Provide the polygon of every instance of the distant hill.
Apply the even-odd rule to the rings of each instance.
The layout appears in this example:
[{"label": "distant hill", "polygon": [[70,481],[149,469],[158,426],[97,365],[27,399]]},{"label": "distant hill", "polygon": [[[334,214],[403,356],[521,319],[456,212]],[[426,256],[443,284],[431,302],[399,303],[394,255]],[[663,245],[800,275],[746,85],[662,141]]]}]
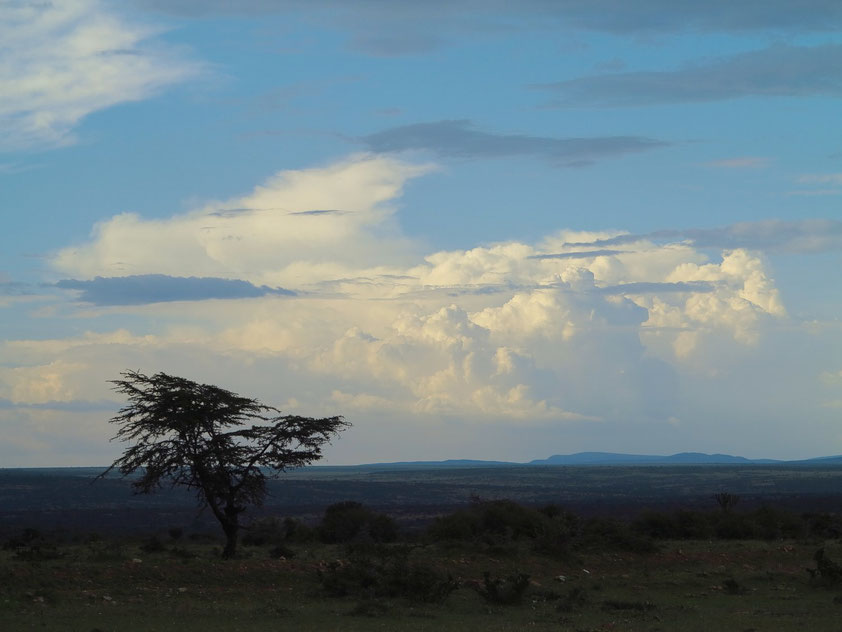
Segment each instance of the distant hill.
[{"label": "distant hill", "polygon": [[529,465],[686,465],[723,464],[735,465],[746,464],[770,464],[783,462],[769,459],[748,459],[744,457],[721,454],[708,454],[692,452],[680,453],[668,456],[658,455],[643,455],[597,452],[584,452],[568,455],[555,455],[545,459],[531,461]]},{"label": "distant hill", "polygon": [[541,466],[552,465],[564,466],[683,465],[806,465],[812,466],[830,465],[842,465],[842,455],[789,461],[772,459],[749,459],[744,457],[724,454],[709,454],[694,452],[687,452],[670,455],[646,455],[600,452],[583,452],[567,455],[554,455],[544,459],[538,459],[525,463],[461,459],[438,461],[413,461],[365,464],[347,467],[370,469],[413,469],[514,466],[531,465]]},{"label": "distant hill", "polygon": [[432,468],[450,468],[473,467],[512,466],[524,464],[512,462],[476,460],[466,459],[451,459],[440,461],[410,461],[364,464],[356,466],[346,466],[365,469],[376,468],[399,469]]}]

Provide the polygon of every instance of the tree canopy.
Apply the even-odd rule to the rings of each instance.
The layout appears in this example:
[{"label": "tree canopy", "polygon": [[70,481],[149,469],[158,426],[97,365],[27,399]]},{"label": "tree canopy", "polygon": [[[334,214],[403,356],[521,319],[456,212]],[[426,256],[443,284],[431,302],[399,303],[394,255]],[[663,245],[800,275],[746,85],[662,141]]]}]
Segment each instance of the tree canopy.
[{"label": "tree canopy", "polygon": [[114,438],[131,444],[124,452],[101,476],[117,468],[123,476],[140,473],[131,484],[136,493],[151,493],[163,485],[182,486],[195,491],[199,502],[210,509],[221,525],[226,537],[225,558],[235,555],[241,515],[249,506],[262,504],[267,493],[266,480],[288,469],[303,466],[321,458],[323,445],[349,425],[342,416],[315,418],[281,414],[280,410],[221,388],[162,373],[148,376],[136,371],[121,373],[123,379],[112,381],[115,390],[126,395],[129,402],[109,421],[120,427]]}]

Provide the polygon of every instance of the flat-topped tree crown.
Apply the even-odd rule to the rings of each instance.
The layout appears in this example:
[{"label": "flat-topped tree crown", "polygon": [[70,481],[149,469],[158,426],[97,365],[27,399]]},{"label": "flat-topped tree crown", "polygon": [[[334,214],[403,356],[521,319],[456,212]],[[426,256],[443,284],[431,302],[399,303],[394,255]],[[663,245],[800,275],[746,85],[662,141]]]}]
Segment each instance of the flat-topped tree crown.
[{"label": "flat-topped tree crown", "polygon": [[125,476],[138,472],[142,474],[131,483],[136,493],[149,493],[166,484],[195,490],[200,503],[209,507],[220,523],[226,536],[225,558],[235,555],[240,524],[239,517],[250,505],[261,505],[266,495],[266,479],[288,469],[302,466],[320,459],[322,446],[349,425],[341,416],[315,418],[281,414],[280,410],[221,388],[162,373],[148,376],[136,371],[121,373],[123,379],[112,381],[115,390],[126,395],[129,402],[109,421],[120,427],[114,438],[131,444],[124,452],[101,476],[116,468]]}]

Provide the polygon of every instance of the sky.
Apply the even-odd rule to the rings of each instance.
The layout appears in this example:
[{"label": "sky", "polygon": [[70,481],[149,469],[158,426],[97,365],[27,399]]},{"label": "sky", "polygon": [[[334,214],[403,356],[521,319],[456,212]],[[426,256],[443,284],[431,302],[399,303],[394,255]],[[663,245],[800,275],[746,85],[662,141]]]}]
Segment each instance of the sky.
[{"label": "sky", "polygon": [[105,465],[121,454],[110,419],[124,403],[109,383],[125,371],[163,372],[222,387],[300,416],[343,415],[353,425],[326,449],[324,464],[465,458],[522,461],[582,451],[669,454],[686,451],[791,459],[842,454],[842,4],[835,0],[638,0],[427,0],[126,0],[1,0],[0,19],[0,467]]}]

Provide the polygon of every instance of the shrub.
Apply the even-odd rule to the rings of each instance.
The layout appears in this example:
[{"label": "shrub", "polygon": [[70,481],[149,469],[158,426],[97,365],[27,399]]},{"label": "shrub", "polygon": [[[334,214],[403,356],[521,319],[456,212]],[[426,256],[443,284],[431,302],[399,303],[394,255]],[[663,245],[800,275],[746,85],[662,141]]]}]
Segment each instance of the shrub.
[{"label": "shrub", "polygon": [[159,553],[165,551],[166,547],[159,537],[156,535],[152,535],[143,542],[140,546],[140,550],[148,554]]},{"label": "shrub", "polygon": [[291,559],[295,557],[295,552],[284,544],[280,544],[275,546],[270,550],[269,554],[271,558],[278,559],[283,558],[287,559]]},{"label": "shrub", "polygon": [[568,592],[559,602],[556,608],[559,612],[571,612],[580,609],[588,604],[589,600],[588,594],[584,588],[580,587],[573,587]]},{"label": "shrub", "polygon": [[38,561],[56,559],[62,555],[55,540],[49,539],[38,530],[33,528],[25,528],[19,535],[10,537],[3,545],[3,549],[13,551],[16,558],[29,561]]},{"label": "shrub", "polygon": [[377,600],[366,599],[359,602],[348,614],[348,616],[369,617],[373,618],[387,614],[389,611],[389,606]]},{"label": "shrub", "polygon": [[590,549],[624,551],[639,553],[653,553],[657,548],[651,539],[634,532],[629,525],[617,520],[605,518],[593,518],[586,521],[583,526],[581,536],[581,546]]},{"label": "shrub", "polygon": [[722,588],[724,593],[732,595],[741,595],[746,593],[749,591],[744,586],[732,578],[726,578],[722,583]]},{"label": "shrub", "polygon": [[806,526],[803,520],[797,516],[786,511],[764,506],[751,513],[750,517],[755,523],[755,530],[758,537],[769,540],[785,538],[792,539],[803,537],[806,532]]},{"label": "shrub", "polygon": [[500,605],[513,605],[521,602],[524,595],[529,586],[529,575],[522,573],[513,574],[504,578],[494,577],[488,572],[484,572],[483,583],[475,587],[476,590],[487,602]]},{"label": "shrub", "polygon": [[397,527],[392,519],[384,514],[378,514],[356,501],[345,501],[329,506],[326,510],[319,529],[319,535],[323,542],[330,543],[343,543],[350,542],[356,539],[369,539],[375,542],[394,542],[397,537]]},{"label": "shrub", "polygon": [[817,569],[808,569],[814,581],[826,586],[836,586],[842,583],[842,566],[833,560],[826,556],[824,548],[819,548],[814,555]]},{"label": "shrub", "polygon": [[287,541],[300,543],[313,541],[316,536],[316,532],[313,528],[294,518],[286,517],[283,522],[284,536]]},{"label": "shrub", "polygon": [[390,551],[382,551],[380,556],[357,555],[346,561],[334,561],[319,570],[318,576],[324,590],[329,596],[355,596],[371,599],[390,597],[398,597],[410,600],[431,603],[442,603],[459,585],[450,575],[446,575],[431,565],[409,560],[409,549],[404,546]]},{"label": "shrub", "polygon": [[802,515],[802,521],[809,536],[824,540],[829,539],[839,539],[842,534],[842,517],[833,514],[823,513],[819,514],[811,513],[806,513]]},{"label": "shrub", "polygon": [[745,539],[753,539],[757,537],[757,532],[756,525],[744,515],[723,512],[718,515],[714,528],[714,531],[717,538],[724,539],[738,540]]},{"label": "shrub", "polygon": [[607,600],[603,602],[603,608],[606,610],[613,610],[646,612],[657,608],[653,603],[646,601],[642,602],[638,601]]},{"label": "shrub", "polygon": [[531,540],[539,543],[538,548],[547,551],[552,551],[565,548],[570,536],[568,521],[572,520],[571,515],[546,508],[539,510],[522,506],[510,500],[477,501],[469,507],[439,518],[427,529],[427,536],[434,541],[456,540],[461,541],[471,541],[488,545],[499,545],[521,540]]},{"label": "shrub", "polygon": [[272,517],[257,520],[247,527],[246,531],[241,540],[243,545],[252,546],[263,546],[271,544],[275,545],[283,542],[286,538],[286,531],[284,525],[278,518]]}]

